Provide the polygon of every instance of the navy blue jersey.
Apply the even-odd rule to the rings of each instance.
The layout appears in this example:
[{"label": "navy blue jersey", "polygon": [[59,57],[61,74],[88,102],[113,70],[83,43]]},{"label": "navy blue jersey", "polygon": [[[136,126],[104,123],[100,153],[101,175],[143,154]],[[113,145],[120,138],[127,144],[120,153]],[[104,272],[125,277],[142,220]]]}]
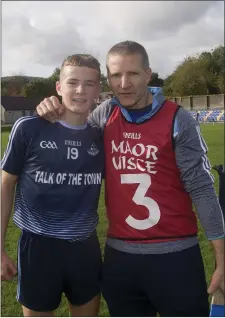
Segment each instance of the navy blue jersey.
[{"label": "navy blue jersey", "polygon": [[52,124],[45,120],[38,117],[23,117],[16,122],[13,127],[9,138],[9,142],[2,161],[2,169],[10,174],[18,176],[14,210],[14,221],[18,227],[39,234],[66,239],[82,239],[87,238],[96,227],[98,220],[97,210],[103,172],[104,166],[104,154],[102,134],[98,128],[93,128],[88,125],[82,130],[74,129],[66,127],[61,123]]}]

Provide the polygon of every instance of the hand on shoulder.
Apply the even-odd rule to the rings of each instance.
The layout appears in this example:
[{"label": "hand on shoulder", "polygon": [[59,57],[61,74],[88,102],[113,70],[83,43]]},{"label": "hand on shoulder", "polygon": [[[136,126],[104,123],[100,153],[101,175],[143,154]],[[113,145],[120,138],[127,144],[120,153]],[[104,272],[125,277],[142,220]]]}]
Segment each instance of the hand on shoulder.
[{"label": "hand on shoulder", "polygon": [[53,96],[46,98],[38,105],[36,109],[39,116],[44,118],[49,121],[53,123],[57,121],[62,114],[64,113],[65,109],[65,107],[60,103],[58,98],[56,96]]}]

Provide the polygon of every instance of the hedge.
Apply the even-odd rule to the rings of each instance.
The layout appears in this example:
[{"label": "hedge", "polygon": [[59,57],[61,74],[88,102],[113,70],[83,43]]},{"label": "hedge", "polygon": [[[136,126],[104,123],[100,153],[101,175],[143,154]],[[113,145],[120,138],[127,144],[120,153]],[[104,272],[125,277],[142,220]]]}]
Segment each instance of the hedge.
[{"label": "hedge", "polygon": [[12,125],[2,125],[1,128],[1,132],[10,132],[12,128]]}]

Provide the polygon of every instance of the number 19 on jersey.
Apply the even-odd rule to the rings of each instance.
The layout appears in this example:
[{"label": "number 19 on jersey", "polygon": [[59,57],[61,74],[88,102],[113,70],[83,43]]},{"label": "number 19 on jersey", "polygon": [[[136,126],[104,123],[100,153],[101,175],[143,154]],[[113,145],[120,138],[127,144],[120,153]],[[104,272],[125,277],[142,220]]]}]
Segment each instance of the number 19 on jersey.
[{"label": "number 19 on jersey", "polygon": [[78,149],[73,147],[67,147],[67,159],[72,159],[74,160],[78,158]]}]

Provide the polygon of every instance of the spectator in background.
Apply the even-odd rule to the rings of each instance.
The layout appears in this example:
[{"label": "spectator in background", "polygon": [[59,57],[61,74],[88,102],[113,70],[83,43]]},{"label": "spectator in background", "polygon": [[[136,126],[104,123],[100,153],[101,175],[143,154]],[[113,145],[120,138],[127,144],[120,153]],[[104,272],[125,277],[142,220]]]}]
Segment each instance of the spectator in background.
[{"label": "spectator in background", "polygon": [[199,123],[200,119],[200,113],[201,112],[197,111],[196,118],[196,119]]}]

